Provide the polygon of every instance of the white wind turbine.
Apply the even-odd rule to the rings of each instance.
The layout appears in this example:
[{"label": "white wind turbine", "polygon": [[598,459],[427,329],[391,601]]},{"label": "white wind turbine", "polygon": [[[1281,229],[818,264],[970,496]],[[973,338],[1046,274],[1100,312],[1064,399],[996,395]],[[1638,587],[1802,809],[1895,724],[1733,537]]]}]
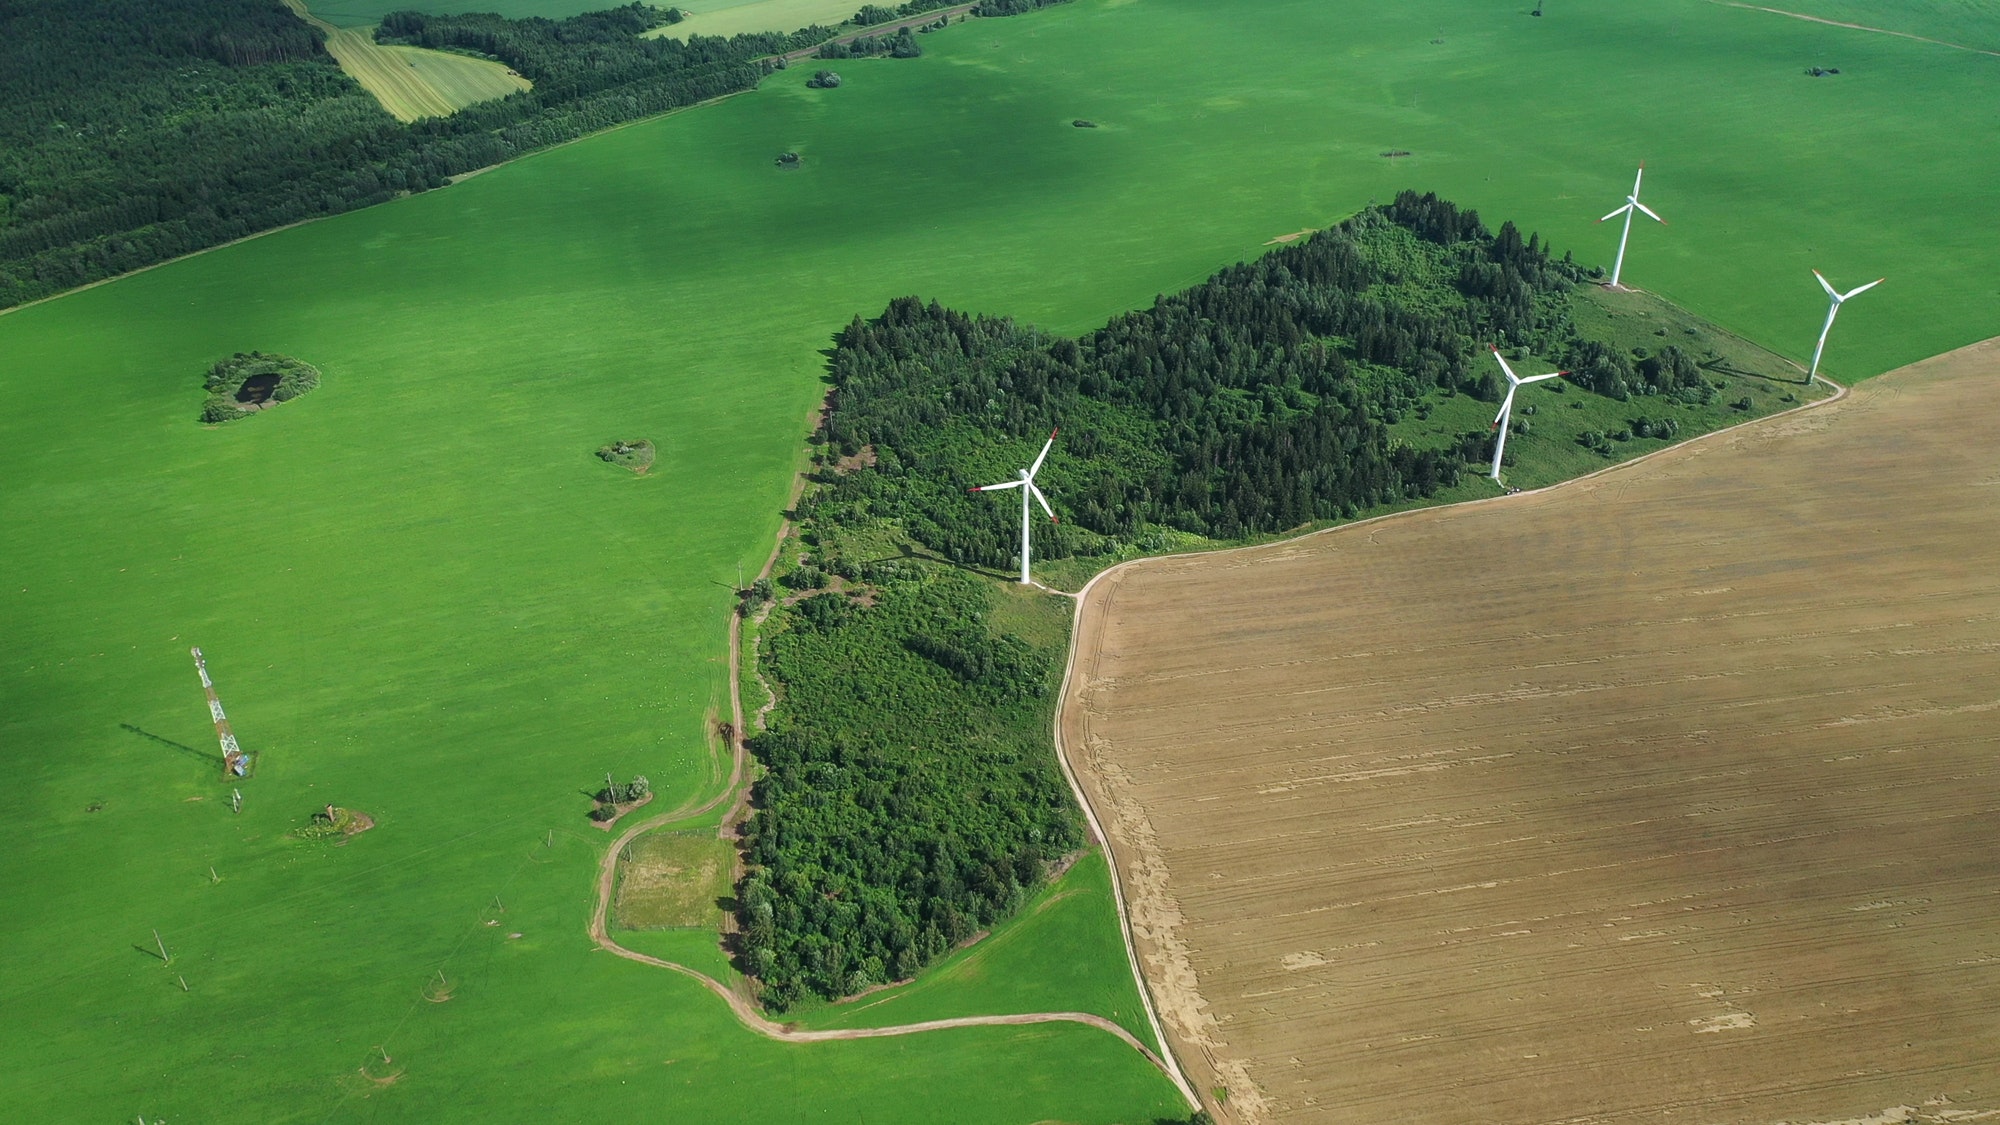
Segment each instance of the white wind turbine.
[{"label": "white wind turbine", "polygon": [[1021,584],[1030,584],[1031,527],[1029,497],[1040,503],[1052,523],[1059,522],[1047,500],[1034,483],[1034,479],[1053,445],[1057,431],[1052,430],[1050,437],[1030,467],[1022,470],[1018,479],[994,485],[972,487],[971,492],[995,491],[1019,488],[1023,490],[1021,521]]},{"label": "white wind turbine", "polygon": [[1635,213],[1643,213],[1664,225],[1666,221],[1639,201],[1638,197],[1645,167],[1641,161],[1632,191],[1627,197],[1625,204],[1600,219],[1599,224],[1623,213],[1625,221],[1610,283],[1611,287],[1618,288],[1625,254],[1633,219]]},{"label": "white wind turbine", "polygon": [[1815,376],[1825,344],[1838,311],[1845,301],[1881,283],[1885,278],[1880,278],[1843,294],[1837,290],[1814,268],[1813,273],[1827,293],[1831,302],[1828,314],[1816,346],[1807,382],[1810,383]]},{"label": "white wind turbine", "polygon": [[1520,387],[1565,375],[1567,371],[1562,371],[1525,378],[1517,377],[1496,347],[1489,344],[1510,385],[1493,426],[1497,432],[1491,473],[1491,477],[1496,483],[1500,481],[1501,461],[1511,416],[1511,407],[1516,393]]}]

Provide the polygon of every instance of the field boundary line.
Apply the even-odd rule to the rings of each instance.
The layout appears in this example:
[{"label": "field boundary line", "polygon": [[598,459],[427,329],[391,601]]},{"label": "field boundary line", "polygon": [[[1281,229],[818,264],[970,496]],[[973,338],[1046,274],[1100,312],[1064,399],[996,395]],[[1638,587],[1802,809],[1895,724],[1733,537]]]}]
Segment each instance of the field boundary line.
[{"label": "field boundary line", "polygon": [[1740,0],[1711,0],[1712,3],[1740,9],[1775,14],[1809,22],[1841,28],[1882,34],[2000,58],[2000,51],[1966,45],[1912,33],[1848,22],[1770,7],[1740,2]]},{"label": "field boundary line", "polygon": [[1517,497],[1538,495],[1575,485],[1739,430],[1844,400],[1851,388],[1815,374],[1811,379],[1833,388],[1832,395],[1687,439],[1627,460],[1533,490],[1402,510],[1299,534],[1246,545],[1147,556],[1117,563],[1093,575],[1075,595],[1049,590],[1074,600],[1070,648],[1055,708],[1053,731],[1059,764],[1075,798],[1107,856],[1114,902],[1127,957],[1149,1020],[1176,1085],[1194,1106],[1200,1104],[1180,1067],[1175,1043],[1166,1035],[1157,1015],[1151,987],[1141,967],[1126,902],[1118,855],[1079,779],[1063,736],[1063,718],[1077,690],[1077,666],[1091,594],[1101,581],[1140,565],[1274,547],[1389,521],[1469,506],[1504,502]]}]

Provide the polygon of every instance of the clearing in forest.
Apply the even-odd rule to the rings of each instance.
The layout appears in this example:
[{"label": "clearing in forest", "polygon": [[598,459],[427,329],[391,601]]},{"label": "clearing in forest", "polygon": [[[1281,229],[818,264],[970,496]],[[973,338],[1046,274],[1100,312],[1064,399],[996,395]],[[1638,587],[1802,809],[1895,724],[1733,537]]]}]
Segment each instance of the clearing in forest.
[{"label": "clearing in forest", "polygon": [[532,88],[531,82],[500,62],[418,47],[377,44],[373,26],[338,28],[310,14],[303,0],[285,0],[297,15],[326,33],[325,48],[345,72],[378,100],[385,110],[405,123],[432,116],[447,116],[467,106]]},{"label": "clearing in forest", "polygon": [[1138,564],[1112,573],[1088,592],[1062,729],[1115,845],[1143,958],[1182,1057],[1203,1089],[1226,1084],[1236,1120],[1494,1122],[1933,1120],[2000,1107],[2000,900],[1991,883],[1991,842],[2000,823],[1994,728],[2000,680],[2000,483],[1985,430],[2000,404],[2000,341],[1990,341],[1867,383],[1843,401],[1739,429],[1559,489],[1400,516],[1286,544]]},{"label": "clearing in forest", "polygon": [[722,900],[730,894],[733,867],[733,845],[710,830],[683,832],[651,832],[633,841],[621,859],[616,905],[617,924],[626,929],[652,929],[694,927],[717,929],[722,921]]}]

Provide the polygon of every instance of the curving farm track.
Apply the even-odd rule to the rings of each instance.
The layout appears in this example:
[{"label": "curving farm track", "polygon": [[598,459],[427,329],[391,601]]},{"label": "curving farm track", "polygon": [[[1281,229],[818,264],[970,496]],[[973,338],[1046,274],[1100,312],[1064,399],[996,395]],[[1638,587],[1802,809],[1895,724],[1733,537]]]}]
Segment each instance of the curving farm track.
[{"label": "curving farm track", "polygon": [[[732,613],[729,631],[729,691],[734,737],[730,740],[731,768],[724,788],[705,800],[646,818],[627,827],[610,843],[600,860],[589,936],[599,948],[633,962],[673,971],[694,980],[721,999],[746,1028],[773,1040],[800,1043],[895,1037],[969,1027],[1075,1023],[1110,1033],[1140,1054],[1172,1081],[1191,1109],[1200,1104],[1172,1056],[1162,1057],[1124,1028],[1103,1016],[1081,1012],[1047,1012],[959,1017],[880,1027],[820,1030],[797,1029],[768,1019],[745,997],[698,969],[622,947],[609,935],[608,910],[615,890],[618,856],[631,841],[649,831],[708,813],[726,801],[733,803],[717,832],[725,838],[731,837],[746,808],[748,788],[744,783],[747,770],[740,678],[741,616]],[[783,523],[771,553],[757,577],[768,578],[790,527]],[[1141,977],[1141,991],[1150,1018],[1153,1011]],[[1155,1018],[1152,1030],[1161,1043],[1166,1041]],[[1120,898],[1118,904],[1122,923],[1124,906]]]}]

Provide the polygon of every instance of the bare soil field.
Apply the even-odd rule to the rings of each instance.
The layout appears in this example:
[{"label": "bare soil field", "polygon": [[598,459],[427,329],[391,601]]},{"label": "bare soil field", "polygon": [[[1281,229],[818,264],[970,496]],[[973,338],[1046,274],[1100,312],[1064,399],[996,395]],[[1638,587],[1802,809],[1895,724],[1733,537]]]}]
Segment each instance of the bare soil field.
[{"label": "bare soil field", "polygon": [[1424,512],[1241,552],[1148,561],[1110,572],[1085,593],[1061,739],[1114,848],[1148,985],[1197,1087],[1229,1090],[1221,1115],[1240,1121],[1483,1123],[2000,1121],[2000,458],[2000,341],[1989,341],[1867,382],[1842,401],[1738,429],[1551,490]]}]

